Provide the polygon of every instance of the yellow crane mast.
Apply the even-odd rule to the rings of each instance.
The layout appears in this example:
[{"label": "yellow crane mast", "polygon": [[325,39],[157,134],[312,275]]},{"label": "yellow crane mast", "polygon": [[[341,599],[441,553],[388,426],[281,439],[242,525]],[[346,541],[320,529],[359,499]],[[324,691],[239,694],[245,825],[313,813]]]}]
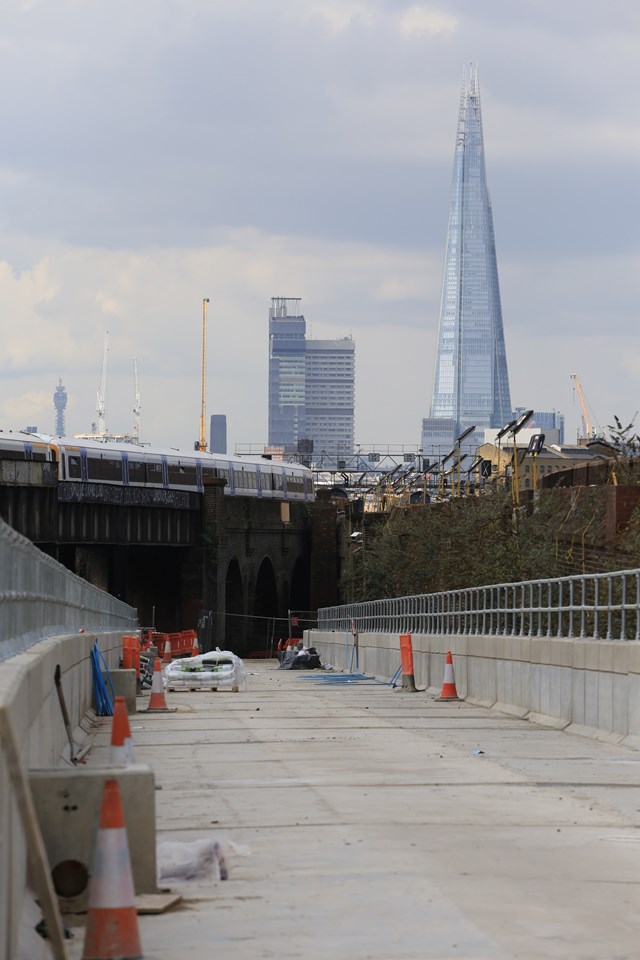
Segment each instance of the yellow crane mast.
[{"label": "yellow crane mast", "polygon": [[209,302],[209,298],[203,298],[202,329],[202,361],[201,384],[201,408],[200,421],[199,444],[199,451],[207,451],[206,432],[205,424],[206,416],[206,329],[207,305]]},{"label": "yellow crane mast", "polygon": [[593,438],[595,434],[588,411],[582,387],[581,382],[577,374],[570,374],[570,376],[576,389],[581,407],[582,413],[584,436],[589,440]]}]

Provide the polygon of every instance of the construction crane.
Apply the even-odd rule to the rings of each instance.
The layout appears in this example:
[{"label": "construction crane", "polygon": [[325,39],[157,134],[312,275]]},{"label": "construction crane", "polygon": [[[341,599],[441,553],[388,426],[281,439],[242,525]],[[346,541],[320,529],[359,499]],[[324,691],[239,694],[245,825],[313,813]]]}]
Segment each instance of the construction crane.
[{"label": "construction crane", "polygon": [[206,412],[206,328],[207,306],[209,302],[209,298],[203,298],[202,327],[202,361],[201,384],[201,403],[200,426],[198,450],[205,451],[207,450],[205,426]]},{"label": "construction crane", "polygon": [[133,427],[132,436],[134,441],[139,441],[141,404],[141,398],[139,384],[137,358],[133,358],[134,374],[134,396],[133,419]]},{"label": "construction crane", "polygon": [[583,434],[586,439],[590,440],[594,438],[596,433],[591,421],[588,411],[582,387],[581,382],[577,374],[569,374],[572,381],[577,392],[582,412]]},{"label": "construction crane", "polygon": [[106,435],[106,423],[105,419],[106,413],[107,370],[108,360],[108,354],[109,332],[105,331],[102,371],[100,385],[97,394],[97,432],[102,435]]}]

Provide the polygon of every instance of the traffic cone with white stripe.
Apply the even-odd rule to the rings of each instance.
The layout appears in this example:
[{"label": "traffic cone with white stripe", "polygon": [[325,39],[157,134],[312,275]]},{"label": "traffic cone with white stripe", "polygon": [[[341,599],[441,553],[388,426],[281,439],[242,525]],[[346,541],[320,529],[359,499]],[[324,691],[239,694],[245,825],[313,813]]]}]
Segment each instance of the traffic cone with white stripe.
[{"label": "traffic cone with white stripe", "polygon": [[442,701],[448,701],[459,700],[456,688],[452,656],[450,651],[446,655],[444,678],[441,693],[438,699]]},{"label": "traffic cone with white stripe", "polygon": [[151,692],[149,704],[146,712],[175,712],[167,706],[165,694],[163,686],[161,666],[159,657],[156,657],[152,682]]},{"label": "traffic cone with white stripe", "polygon": [[112,779],[105,782],[99,827],[90,882],[88,915],[82,960],[142,960],[142,951],[139,934],[134,888],[127,837],[118,781]]},{"label": "traffic cone with white stripe", "polygon": [[195,634],[193,640],[193,644],[191,653],[191,657],[195,657],[199,655],[200,652],[199,647],[197,634]]},{"label": "traffic cone with white stripe", "polygon": [[112,765],[126,766],[135,763],[133,741],[128,716],[126,701],[123,696],[116,696],[115,701],[112,729],[110,761]]}]

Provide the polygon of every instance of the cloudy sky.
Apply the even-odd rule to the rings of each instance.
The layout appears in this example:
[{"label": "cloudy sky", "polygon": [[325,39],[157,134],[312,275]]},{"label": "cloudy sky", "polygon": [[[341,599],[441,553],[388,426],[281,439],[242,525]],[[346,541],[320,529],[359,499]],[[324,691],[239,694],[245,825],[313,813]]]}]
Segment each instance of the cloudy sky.
[{"label": "cloudy sky", "polygon": [[462,66],[471,60],[479,64],[488,181],[492,197],[513,404],[565,412],[569,439],[574,437],[580,414],[569,375],[578,372],[597,423],[631,417],[640,406],[640,293],[639,114],[640,10],[636,0],[453,0],[430,3],[376,0],[3,0],[0,22],[0,326],[0,428],[54,430],[53,392],[60,376],[68,390],[67,433],[87,431],[94,420],[105,332],[110,332],[107,427],[122,432],[132,428],[133,356],[138,358],[142,392],[142,436],[151,443],[191,447],[199,432],[201,299],[209,296],[208,413],[227,413],[230,445],[266,442],[268,307],[272,296],[300,296],[313,337],[353,336],[356,343],[356,440],[363,445],[419,444],[420,420],[429,413],[440,287]]}]

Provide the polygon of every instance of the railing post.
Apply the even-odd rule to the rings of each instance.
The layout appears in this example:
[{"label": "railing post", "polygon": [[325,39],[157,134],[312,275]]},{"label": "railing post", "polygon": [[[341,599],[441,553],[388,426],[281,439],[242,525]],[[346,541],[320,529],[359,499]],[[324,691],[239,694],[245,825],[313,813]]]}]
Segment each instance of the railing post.
[{"label": "railing post", "polygon": [[574,579],[572,576],[569,581],[569,626],[568,637],[573,639],[574,635]]},{"label": "railing post", "polygon": [[563,599],[563,582],[561,579],[558,583],[558,613],[557,636],[558,638],[562,637],[562,633],[563,613],[562,609]]}]

